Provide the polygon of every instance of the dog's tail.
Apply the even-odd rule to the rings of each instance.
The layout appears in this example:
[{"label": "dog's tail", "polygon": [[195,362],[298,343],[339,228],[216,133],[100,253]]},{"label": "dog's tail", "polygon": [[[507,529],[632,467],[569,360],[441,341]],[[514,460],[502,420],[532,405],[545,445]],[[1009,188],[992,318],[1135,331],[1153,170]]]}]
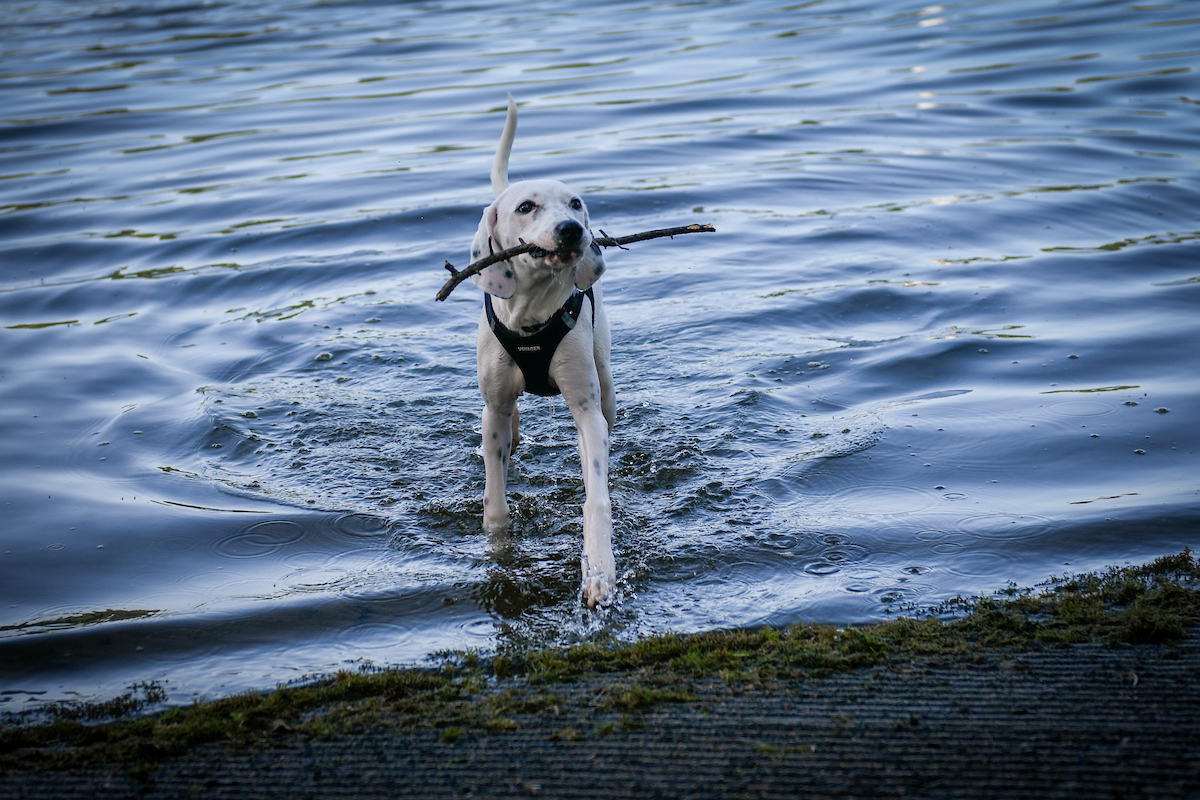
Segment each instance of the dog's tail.
[{"label": "dog's tail", "polygon": [[508,100],[507,118],[494,160],[491,176],[491,181],[494,193],[497,197],[509,185],[508,174],[509,157],[515,136],[517,121],[517,108],[510,93]]}]

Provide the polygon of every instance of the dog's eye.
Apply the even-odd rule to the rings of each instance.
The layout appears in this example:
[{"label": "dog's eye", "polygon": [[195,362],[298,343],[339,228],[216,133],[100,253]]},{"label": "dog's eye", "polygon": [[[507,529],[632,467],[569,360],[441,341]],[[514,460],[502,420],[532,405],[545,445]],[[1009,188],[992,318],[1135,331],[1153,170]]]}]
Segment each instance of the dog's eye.
[{"label": "dog's eye", "polygon": [[535,208],[535,204],[531,201],[527,200],[520,204],[517,208],[517,213],[528,214]]},{"label": "dog's eye", "polygon": [[578,198],[573,198],[570,202],[570,207],[574,210],[581,210],[583,206],[582,201]]}]

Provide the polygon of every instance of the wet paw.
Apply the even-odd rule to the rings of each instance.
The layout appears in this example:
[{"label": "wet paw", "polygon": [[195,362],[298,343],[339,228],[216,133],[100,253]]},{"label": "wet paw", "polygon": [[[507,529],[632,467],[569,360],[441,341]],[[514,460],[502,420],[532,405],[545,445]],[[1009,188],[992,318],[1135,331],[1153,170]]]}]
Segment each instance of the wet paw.
[{"label": "wet paw", "polygon": [[585,581],[583,589],[584,597],[589,609],[605,608],[611,604],[613,592],[608,581],[602,577],[593,577]]},{"label": "wet paw", "polygon": [[484,532],[489,535],[494,535],[503,533],[508,530],[510,523],[510,516],[506,503],[500,512],[496,513],[492,513],[488,507],[490,505],[485,498],[484,507],[483,523],[482,525]]},{"label": "wet paw", "polygon": [[612,604],[615,593],[615,571],[589,567],[588,559],[584,557],[582,561],[583,583],[582,588],[583,598],[589,609],[606,608]]}]

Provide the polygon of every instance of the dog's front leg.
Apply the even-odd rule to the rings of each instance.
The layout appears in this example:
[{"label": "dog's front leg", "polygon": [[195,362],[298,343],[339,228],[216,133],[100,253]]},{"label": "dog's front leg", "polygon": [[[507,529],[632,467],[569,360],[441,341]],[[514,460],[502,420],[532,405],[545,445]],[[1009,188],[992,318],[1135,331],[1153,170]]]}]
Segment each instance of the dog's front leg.
[{"label": "dog's front leg", "polygon": [[615,561],[612,549],[611,503],[609,493],[609,426],[600,402],[600,387],[594,383],[585,397],[573,397],[564,392],[579,432],[579,449],[585,489],[585,502],[583,508],[583,552],[581,560],[584,599],[591,608],[610,604],[616,586]]},{"label": "dog's front leg", "polygon": [[516,412],[516,404],[514,400],[506,405],[486,403],[482,417],[482,449],[485,467],[485,489],[483,503],[483,526],[486,533],[493,534],[507,530],[509,523],[509,512],[506,499],[506,484],[509,460],[514,442],[514,416]]}]

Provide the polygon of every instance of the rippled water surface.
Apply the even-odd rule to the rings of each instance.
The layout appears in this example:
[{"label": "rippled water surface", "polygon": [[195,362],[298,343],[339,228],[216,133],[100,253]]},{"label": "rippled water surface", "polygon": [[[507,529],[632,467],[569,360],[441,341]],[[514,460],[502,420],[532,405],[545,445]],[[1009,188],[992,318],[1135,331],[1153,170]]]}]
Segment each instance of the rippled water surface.
[{"label": "rippled water surface", "polygon": [[[68,2],[6,4],[0,27],[0,487],[0,711],[58,699],[110,697],[136,681],[160,681],[174,702],[273,684],[358,663],[417,663],[443,648],[494,648],[770,623],[875,620],[909,606],[1194,547],[1200,513],[1200,76],[1200,5],[1002,0],[934,5],[876,0],[801,3],[586,3]],[[573,423],[561,399],[523,399],[524,442],[512,471],[512,536],[492,541],[480,532],[482,482],[474,344],[481,294],[468,284],[438,304],[444,259],[465,266],[509,92],[522,107],[512,177],[558,177],[583,191],[595,226],[611,235],[704,221],[719,231],[609,251],[606,281],[619,407],[611,464],[621,600],[605,614],[582,611],[578,591],[581,489]]]}]

